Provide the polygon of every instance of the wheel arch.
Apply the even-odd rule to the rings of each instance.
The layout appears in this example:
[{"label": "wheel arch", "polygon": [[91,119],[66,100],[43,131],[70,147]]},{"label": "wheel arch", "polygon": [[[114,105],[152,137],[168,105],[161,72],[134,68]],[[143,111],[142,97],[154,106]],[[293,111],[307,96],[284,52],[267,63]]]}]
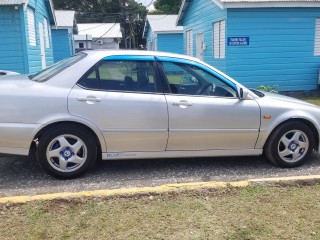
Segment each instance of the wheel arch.
[{"label": "wheel arch", "polygon": [[36,147],[36,145],[34,140],[39,139],[50,129],[54,127],[60,126],[62,125],[66,126],[67,125],[71,125],[81,127],[89,131],[95,139],[98,147],[98,155],[107,150],[106,149],[104,139],[101,133],[99,131],[97,134],[97,130],[94,130],[86,124],[74,121],[57,121],[59,122],[54,122],[44,126],[44,127],[38,130],[36,134],[33,138],[33,140],[30,146],[30,154]]},{"label": "wheel arch", "polygon": [[319,132],[317,128],[313,122],[307,119],[299,117],[295,118],[290,118],[283,121],[279,123],[272,129],[270,133],[266,139],[263,144],[263,149],[268,142],[270,138],[277,129],[285,124],[289,123],[290,122],[299,122],[304,124],[310,128],[313,134],[315,143],[315,148],[318,152],[319,148],[319,139],[320,137]]}]

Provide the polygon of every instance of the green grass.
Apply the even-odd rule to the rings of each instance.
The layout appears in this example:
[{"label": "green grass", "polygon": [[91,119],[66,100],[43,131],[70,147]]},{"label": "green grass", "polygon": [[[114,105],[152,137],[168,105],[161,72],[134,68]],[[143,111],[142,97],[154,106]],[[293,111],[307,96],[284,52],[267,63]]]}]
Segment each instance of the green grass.
[{"label": "green grass", "polygon": [[302,97],[301,99],[310,103],[320,106],[320,97]]},{"label": "green grass", "polygon": [[166,194],[119,198],[121,197],[68,200],[58,200],[43,202],[36,202],[20,205],[14,205],[10,204],[0,205],[0,216],[1,240],[12,239],[142,239],[221,239],[229,240],[262,239],[320,239],[320,185],[301,187],[297,186],[285,187],[262,187],[256,186],[238,189],[232,188],[213,190],[206,189],[194,191],[175,192]]}]

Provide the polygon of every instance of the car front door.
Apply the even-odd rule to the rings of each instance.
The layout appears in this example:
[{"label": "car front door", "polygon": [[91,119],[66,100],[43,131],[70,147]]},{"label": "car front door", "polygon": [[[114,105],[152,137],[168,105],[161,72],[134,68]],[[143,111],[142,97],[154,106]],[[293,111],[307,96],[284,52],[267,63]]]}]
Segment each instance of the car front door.
[{"label": "car front door", "polygon": [[168,87],[168,92],[165,96],[168,104],[169,120],[169,138],[167,147],[167,151],[174,150],[223,150],[254,149],[258,137],[260,124],[260,108],[255,100],[240,100],[237,96],[236,86],[232,83],[220,76],[212,70],[198,63],[184,62],[183,60],[159,57],[158,60]]},{"label": "car front door", "polygon": [[166,100],[163,94],[159,93],[159,85],[156,79],[154,64],[154,58],[146,56],[128,56],[124,57],[119,56],[115,57],[108,57],[96,65],[84,76],[80,80],[70,93],[68,100],[68,106],[70,114],[84,118],[94,123],[103,133],[106,143],[108,153],[130,152],[143,151],[164,151],[166,147],[168,136],[168,116]]}]

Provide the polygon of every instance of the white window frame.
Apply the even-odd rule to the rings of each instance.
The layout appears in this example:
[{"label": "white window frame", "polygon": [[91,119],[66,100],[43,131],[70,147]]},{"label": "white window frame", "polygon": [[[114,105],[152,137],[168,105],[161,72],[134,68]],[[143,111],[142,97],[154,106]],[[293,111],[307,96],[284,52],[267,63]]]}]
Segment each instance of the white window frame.
[{"label": "white window frame", "polygon": [[153,50],[156,51],[157,51],[158,46],[157,45],[157,38],[155,38],[154,41]]},{"label": "white window frame", "polygon": [[48,22],[46,18],[44,16],[43,24],[44,22],[44,30],[45,42],[45,46],[46,48],[50,48],[50,42],[49,31]]},{"label": "white window frame", "polygon": [[315,30],[314,47],[314,56],[320,56],[320,17],[318,18],[316,18],[315,25]]},{"label": "white window frame", "polygon": [[27,9],[27,13],[28,31],[28,39],[29,45],[34,46],[36,46],[36,36],[35,19],[35,11],[31,8],[28,7]]},{"label": "white window frame", "polygon": [[186,30],[186,55],[191,56],[193,56],[193,32],[192,30],[188,30],[187,32]]},{"label": "white window frame", "polygon": [[221,20],[214,23],[213,24],[213,57],[218,59],[225,58],[226,39],[225,34],[226,36],[226,22],[225,20]]}]

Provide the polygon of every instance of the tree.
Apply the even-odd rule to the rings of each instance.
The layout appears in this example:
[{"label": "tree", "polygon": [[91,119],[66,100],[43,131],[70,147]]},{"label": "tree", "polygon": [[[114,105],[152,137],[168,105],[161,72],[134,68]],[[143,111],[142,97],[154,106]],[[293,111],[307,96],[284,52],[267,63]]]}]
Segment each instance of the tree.
[{"label": "tree", "polygon": [[181,4],[182,1],[180,0],[156,0],[154,4],[155,10],[149,13],[153,14],[178,14]]},{"label": "tree", "polygon": [[142,34],[147,11],[146,7],[139,3],[134,0],[81,0],[83,1],[75,0],[53,0],[54,5],[55,9],[68,10],[72,10],[76,11],[76,17],[78,23],[111,23],[119,22],[121,26],[123,37],[120,47],[124,49],[127,45],[131,48],[138,48],[138,46],[145,43],[145,39],[142,39]]}]

